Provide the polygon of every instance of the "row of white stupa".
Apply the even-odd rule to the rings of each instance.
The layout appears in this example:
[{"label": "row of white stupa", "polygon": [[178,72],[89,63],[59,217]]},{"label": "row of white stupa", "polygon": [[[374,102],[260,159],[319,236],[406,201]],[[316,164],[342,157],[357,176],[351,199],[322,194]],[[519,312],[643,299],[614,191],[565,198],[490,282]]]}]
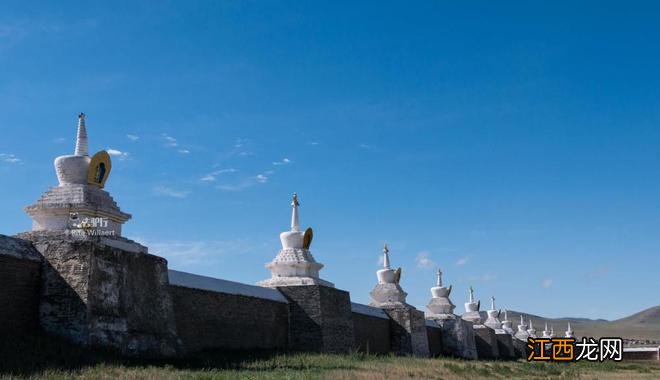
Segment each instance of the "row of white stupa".
[{"label": "row of white stupa", "polygon": [[[48,190],[35,204],[27,207],[26,212],[33,218],[33,231],[44,231],[69,232],[72,226],[81,225],[76,221],[103,218],[108,222],[96,228],[111,231],[104,243],[110,245],[116,245],[128,250],[130,246],[121,237],[121,227],[132,216],[121,211],[108,192],[102,190],[111,170],[110,156],[102,150],[90,158],[88,151],[88,137],[85,121],[85,115],[80,113],[78,123],[76,143],[74,154],[57,157],[54,163],[59,185]],[[282,248],[273,261],[265,265],[271,272],[271,278],[260,282],[259,286],[270,287],[309,285],[335,286],[330,282],[320,279],[319,272],[323,265],[315,261],[309,249],[313,238],[312,228],[301,231],[299,223],[298,198],[294,193],[292,201],[291,229],[280,234]],[[372,299],[371,305],[378,307],[410,307],[406,302],[407,295],[400,286],[401,269],[390,269],[389,251],[385,245],[383,268],[377,271],[378,283],[370,294]],[[452,287],[447,288],[442,285],[442,272],[438,271],[438,285],[431,288],[432,298],[428,305],[428,318],[439,320],[455,319],[454,306],[449,299]],[[537,336],[530,318],[529,325],[525,324],[522,316],[518,331],[514,334],[505,310],[504,322],[499,320],[500,312],[495,309],[494,297],[492,297],[487,319],[483,324],[496,330],[500,333],[508,333],[522,340]],[[462,319],[481,325],[481,318],[479,314],[480,302],[475,302],[472,287],[469,296]],[[547,324],[542,337],[554,337],[553,328],[548,331]],[[573,332],[569,324],[565,337],[573,337]]]}]

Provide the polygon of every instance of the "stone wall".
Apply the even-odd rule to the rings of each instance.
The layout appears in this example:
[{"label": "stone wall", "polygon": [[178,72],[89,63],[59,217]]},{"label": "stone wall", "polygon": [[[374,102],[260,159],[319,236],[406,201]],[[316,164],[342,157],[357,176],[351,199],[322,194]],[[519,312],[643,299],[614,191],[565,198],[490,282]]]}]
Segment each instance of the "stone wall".
[{"label": "stone wall", "polygon": [[[20,236],[31,241],[44,258],[42,268],[39,315],[41,327],[48,332],[61,336],[75,343],[116,349],[124,355],[151,357],[173,356],[179,354],[180,346],[176,333],[172,305],[168,287],[167,263],[165,259],[144,253],[139,253],[137,249],[132,252],[105,244],[98,238],[74,239],[63,234],[47,233],[27,233]],[[140,246],[129,241],[121,240],[121,244]]]},{"label": "stone wall", "polygon": [[660,347],[647,347],[643,348],[624,348],[622,358],[624,360],[660,360]]},{"label": "stone wall", "polygon": [[350,297],[349,292],[321,285],[305,285],[303,286],[295,286],[279,287],[278,290],[289,300],[289,348],[293,350],[339,353],[347,353],[354,349],[355,345]]},{"label": "stone wall", "polygon": [[380,309],[365,305],[353,303],[352,308],[353,326],[355,341],[355,347],[358,351],[373,354],[384,354],[389,353],[391,349],[390,342],[390,324],[389,317]]},{"label": "stone wall", "polygon": [[442,340],[442,328],[434,321],[426,320],[426,326],[428,341],[429,353],[431,357],[441,356],[443,351]]},{"label": "stone wall", "polygon": [[30,334],[38,330],[38,316],[40,271],[41,259],[39,254],[30,243],[22,240],[0,235],[0,336]]},{"label": "stone wall", "polygon": [[173,301],[177,331],[186,352],[192,352],[210,348],[229,350],[264,349],[286,349],[288,336],[288,302],[277,290],[263,288],[174,271],[170,271],[170,290]]}]

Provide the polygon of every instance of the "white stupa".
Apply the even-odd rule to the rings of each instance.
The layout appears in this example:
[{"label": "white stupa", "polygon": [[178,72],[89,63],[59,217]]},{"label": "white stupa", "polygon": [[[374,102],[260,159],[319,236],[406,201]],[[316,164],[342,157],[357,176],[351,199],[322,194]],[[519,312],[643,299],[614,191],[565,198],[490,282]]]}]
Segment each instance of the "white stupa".
[{"label": "white stupa", "polygon": [[533,338],[537,338],[536,331],[533,326],[533,322],[531,318],[529,320],[529,329],[527,330],[530,337]]},{"label": "white stupa", "polygon": [[400,286],[401,273],[401,268],[394,270],[390,268],[389,250],[386,243],[383,249],[383,268],[376,272],[378,282],[370,294],[372,300],[370,304],[372,306],[383,308],[412,307],[406,303],[407,294]]},{"label": "white stupa", "polygon": [[455,306],[449,298],[452,290],[452,286],[444,287],[442,281],[442,272],[440,268],[438,268],[437,275],[437,281],[436,286],[431,288],[431,293],[432,297],[427,306],[428,312],[425,317],[438,320],[455,319],[456,317],[453,312],[455,308]]},{"label": "white stupa", "polygon": [[515,334],[512,328],[512,323],[508,318],[507,310],[505,308],[504,313],[504,319],[502,322],[502,329],[506,331],[509,334],[513,336]]},{"label": "white stupa", "polygon": [[487,315],[488,315],[487,319],[483,324],[493,329],[498,334],[503,334],[507,332],[502,329],[502,323],[499,319],[500,311],[496,310],[495,305],[495,297],[491,295],[491,309],[487,310]]},{"label": "white stupa", "polygon": [[529,325],[525,324],[523,315],[521,313],[520,318],[520,323],[518,326],[518,330],[515,334],[515,338],[526,342],[527,340],[530,336],[528,330],[528,326]]},{"label": "white stupa", "polygon": [[565,336],[567,338],[574,338],[574,332],[571,327],[570,322],[568,322],[567,331],[566,329]]},{"label": "white stupa", "polygon": [[480,306],[480,301],[474,302],[474,291],[471,285],[468,291],[469,293],[468,301],[464,305],[465,309],[465,313],[462,315],[462,319],[469,321],[474,323],[472,324],[478,325],[482,323],[482,319],[479,312]]},{"label": "white stupa", "polygon": [[300,204],[296,193],[294,193],[292,199],[291,205],[292,209],[291,224],[291,230],[280,234],[282,248],[272,262],[266,264],[266,266],[271,272],[272,278],[259,282],[259,286],[270,287],[312,285],[321,285],[331,287],[335,285],[319,278],[319,271],[323,268],[323,264],[316,262],[309,249],[313,238],[313,232],[310,227],[304,232],[300,231],[298,209]]},{"label": "white stupa", "polygon": [[548,325],[546,321],[544,329],[542,332],[542,338],[551,339],[552,337],[552,332],[548,329]]},{"label": "white stupa", "polygon": [[131,218],[129,214],[122,212],[108,192],[102,190],[111,170],[111,162],[110,157],[106,151],[101,151],[89,158],[88,139],[85,121],[85,115],[81,113],[78,119],[77,137],[74,154],[57,157],[54,164],[59,184],[55,187],[50,188],[36,203],[25,208],[26,213],[33,219],[32,231],[75,233],[76,236],[94,236],[117,237],[121,236],[121,225]]}]

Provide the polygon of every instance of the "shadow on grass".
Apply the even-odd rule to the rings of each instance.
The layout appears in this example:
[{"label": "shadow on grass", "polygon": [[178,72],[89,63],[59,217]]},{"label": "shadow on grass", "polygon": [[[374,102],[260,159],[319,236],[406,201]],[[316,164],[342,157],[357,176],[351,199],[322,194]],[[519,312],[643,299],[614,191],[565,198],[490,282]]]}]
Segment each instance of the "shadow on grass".
[{"label": "shadow on grass", "polygon": [[115,352],[98,349],[89,349],[71,344],[61,339],[43,334],[33,336],[3,337],[0,343],[0,376],[14,375],[28,377],[53,370],[68,372],[73,372],[100,365],[140,368],[148,366],[165,366],[182,370],[234,370],[263,372],[281,370],[300,371],[319,370],[319,371],[340,369],[347,370],[357,370],[357,363],[368,359],[368,355],[357,354],[348,356],[311,354],[278,351],[223,351],[209,350],[178,358],[158,360],[146,360],[122,357]]}]

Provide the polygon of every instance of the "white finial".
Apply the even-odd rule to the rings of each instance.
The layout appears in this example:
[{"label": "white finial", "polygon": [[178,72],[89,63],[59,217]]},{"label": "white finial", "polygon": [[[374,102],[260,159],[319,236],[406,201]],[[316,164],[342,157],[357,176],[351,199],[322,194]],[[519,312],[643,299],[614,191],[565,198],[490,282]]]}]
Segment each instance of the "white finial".
[{"label": "white finial", "polygon": [[548,331],[548,326],[547,322],[545,322],[545,326],[544,330],[547,331]]},{"label": "white finial", "polygon": [[493,296],[491,296],[491,310],[495,310],[495,297]]},{"label": "white finial", "polygon": [[471,285],[469,288],[469,302],[472,303],[474,302],[474,297],[473,295],[474,291]]},{"label": "white finial", "polygon": [[524,321],[522,313],[520,316],[520,324],[523,325],[524,325]]},{"label": "white finial", "polygon": [[442,287],[442,273],[441,268],[438,268],[437,277],[437,285],[438,287]]},{"label": "white finial", "polygon": [[529,329],[533,329],[533,322],[531,318],[529,320]]},{"label": "white finial", "polygon": [[390,269],[389,250],[387,244],[384,244],[383,252],[384,256],[383,265],[384,269]]},{"label": "white finial", "polygon": [[571,331],[572,333],[571,325],[569,321],[568,323],[568,331]]},{"label": "white finial", "polygon": [[550,328],[551,328],[550,332],[551,330],[551,334],[554,334],[554,328],[552,324]]},{"label": "white finial", "polygon": [[79,156],[89,156],[88,149],[88,140],[86,128],[85,123],[85,114],[80,112],[79,117],[76,144],[74,155]]},{"label": "white finial", "polygon": [[297,193],[293,193],[292,202],[291,204],[292,208],[291,230],[291,231],[298,232],[299,230],[299,222],[298,209],[299,203]]}]

